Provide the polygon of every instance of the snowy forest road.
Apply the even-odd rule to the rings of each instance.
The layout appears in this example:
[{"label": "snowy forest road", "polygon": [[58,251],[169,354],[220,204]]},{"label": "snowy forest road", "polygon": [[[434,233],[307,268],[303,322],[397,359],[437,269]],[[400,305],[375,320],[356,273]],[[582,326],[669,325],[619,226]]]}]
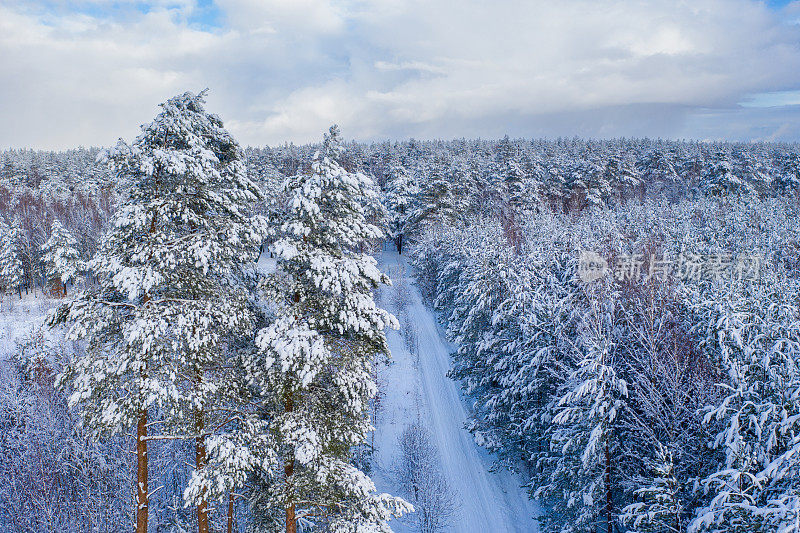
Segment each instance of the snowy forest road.
[{"label": "snowy forest road", "polygon": [[[538,508],[521,487],[521,479],[506,470],[492,470],[493,460],[490,454],[476,445],[470,433],[465,429],[468,413],[457,383],[447,377],[453,347],[444,339],[433,312],[424,304],[420,293],[410,277],[410,269],[397,253],[386,251],[379,257],[380,267],[392,277],[393,287],[385,290],[381,303],[398,316],[402,331],[388,333],[393,362],[385,371],[383,387],[386,394],[382,401],[382,414],[376,421],[376,460],[385,472],[397,451],[397,437],[405,425],[418,421],[429,430],[439,454],[442,473],[460,505],[452,522],[445,530],[462,533],[505,532],[533,533],[539,530],[535,518]],[[404,328],[413,328],[418,357],[413,356],[404,338]],[[397,304],[397,291],[403,290],[405,296],[402,308]],[[391,490],[391,475],[384,478],[387,489]]]}]

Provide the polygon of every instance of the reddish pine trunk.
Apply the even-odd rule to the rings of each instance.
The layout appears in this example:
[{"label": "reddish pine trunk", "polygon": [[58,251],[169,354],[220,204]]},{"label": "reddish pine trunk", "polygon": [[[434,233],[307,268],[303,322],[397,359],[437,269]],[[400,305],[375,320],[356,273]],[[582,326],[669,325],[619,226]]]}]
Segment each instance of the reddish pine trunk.
[{"label": "reddish pine trunk", "polygon": [[609,444],[606,442],[605,453],[605,457],[606,461],[605,470],[606,496],[607,531],[607,533],[613,533],[613,523],[612,514],[613,506],[612,502],[611,479],[611,458]]},{"label": "reddish pine trunk", "polygon": [[[197,435],[196,440],[196,470],[199,471],[206,467],[206,449],[203,432],[204,430],[204,415],[203,410],[199,409],[195,411],[195,419]],[[205,494],[205,487],[201,491],[201,500],[197,507],[197,511],[198,533],[209,533],[208,508],[208,503]]]},{"label": "reddish pine trunk", "polygon": [[137,490],[136,533],[147,533],[148,527],[148,507],[149,503],[148,486],[148,475],[147,436],[147,410],[145,409],[139,411],[139,417],[137,427],[137,441],[136,445],[137,457]]},{"label": "reddish pine trunk", "polygon": [[233,494],[229,494],[228,510],[227,515],[227,533],[233,533],[234,506]]},{"label": "reddish pine trunk", "polygon": [[[293,503],[286,508],[286,533],[297,533],[297,526],[295,514],[295,507]],[[293,461],[289,461],[285,466],[285,472],[287,480],[293,475]]]},{"label": "reddish pine trunk", "polygon": [[[293,503],[286,507],[286,533],[297,533],[297,526],[295,512],[295,506]],[[291,485],[291,478],[293,474],[294,466],[294,460],[289,458],[286,462],[284,467],[286,483],[287,485]],[[293,411],[293,400],[291,394],[286,397],[285,410],[287,413]],[[296,294],[296,301],[299,301],[299,294]]]},{"label": "reddish pine trunk", "polygon": [[[292,503],[286,507],[286,517],[285,521],[286,525],[286,533],[297,533],[297,527],[295,509],[295,505]],[[294,462],[293,458],[287,458],[284,468],[285,476],[285,481],[288,487],[291,483],[291,478],[294,472]],[[285,403],[285,412],[288,413],[293,411],[293,401],[292,392],[286,394]],[[292,298],[295,303],[300,303],[300,293],[296,291]],[[295,318],[299,320],[299,316],[295,315]]]},{"label": "reddish pine trunk", "polygon": [[[139,410],[139,418],[137,427],[137,518],[136,533],[147,533],[148,529],[149,497],[148,478],[147,431],[147,421],[148,417],[147,408]],[[145,294],[142,303],[143,307],[150,301],[150,294]],[[155,229],[155,216],[151,223],[150,233],[153,233]],[[66,285],[64,284],[65,295],[66,293]]]}]

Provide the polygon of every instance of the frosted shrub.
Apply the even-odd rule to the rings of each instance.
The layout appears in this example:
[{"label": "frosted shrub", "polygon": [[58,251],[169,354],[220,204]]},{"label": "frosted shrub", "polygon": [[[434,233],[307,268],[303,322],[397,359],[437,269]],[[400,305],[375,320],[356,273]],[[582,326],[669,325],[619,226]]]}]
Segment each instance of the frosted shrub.
[{"label": "frosted shrub", "polygon": [[448,530],[457,515],[459,508],[457,495],[447,483],[438,464],[439,458],[437,450],[428,431],[418,423],[405,427],[398,439],[399,454],[393,468],[393,475],[395,482],[402,490],[414,507],[414,513],[406,521],[411,522],[422,533],[435,533]]}]

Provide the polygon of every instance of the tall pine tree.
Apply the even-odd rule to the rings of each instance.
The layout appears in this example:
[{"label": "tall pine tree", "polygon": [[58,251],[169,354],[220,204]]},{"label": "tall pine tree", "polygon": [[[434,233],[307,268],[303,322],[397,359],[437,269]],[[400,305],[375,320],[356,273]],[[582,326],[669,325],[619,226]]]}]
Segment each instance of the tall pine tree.
[{"label": "tall pine tree", "polygon": [[23,269],[17,241],[19,232],[16,226],[19,222],[15,219],[14,226],[10,227],[0,221],[0,286],[6,291],[18,291],[20,298],[22,297],[21,290],[23,282]]},{"label": "tall pine tree", "polygon": [[368,415],[368,402],[376,393],[371,364],[375,357],[388,355],[384,328],[398,327],[396,319],[374,303],[371,291],[390,280],[378,270],[375,259],[361,251],[367,241],[383,238],[383,231],[366,218],[376,194],[369,178],[358,172],[349,172],[340,165],[341,150],[338,127],[334,126],[326,136],[322,150],[315,155],[310,170],[291,178],[288,216],[273,247],[277,260],[277,271],[266,280],[267,292],[275,303],[273,322],[259,333],[257,341],[261,356],[246,367],[252,381],[259,386],[269,410],[269,428],[279,464],[269,481],[269,493],[262,501],[261,512],[272,531],[296,532],[298,520],[315,523],[333,532],[390,531],[386,521],[411,509],[405,501],[385,494],[375,495],[373,481],[351,463],[351,448],[364,442],[371,427]]},{"label": "tall pine tree", "polygon": [[[116,432],[136,425],[137,481],[137,533],[146,533],[148,518],[148,434],[150,410],[160,414],[166,437],[195,439],[196,470],[201,473],[207,460],[205,442],[214,410],[230,370],[225,363],[226,343],[231,336],[246,334],[253,326],[243,281],[245,264],[254,262],[263,236],[263,224],[247,218],[245,208],[259,198],[257,187],[246,177],[242,151],[217,116],[206,112],[203,106],[205,93],[186,93],[163,102],[161,111],[130,146],[121,141],[108,157],[119,178],[125,182],[126,200],[114,216],[92,265],[100,283],[70,305],[60,308],[51,321],[73,321],[68,337],[87,339],[87,353],[67,368],[58,383],[72,386],[71,403],[80,407],[89,425],[99,431]],[[206,486],[190,494],[197,505],[198,530],[202,533],[209,531]]]},{"label": "tall pine tree", "polygon": [[67,290],[67,283],[76,279],[83,268],[83,263],[80,258],[80,254],[76,248],[78,242],[58,220],[54,219],[51,226],[51,236],[42,247],[43,256],[42,260],[45,265],[48,279],[53,280],[59,280],[63,285],[64,295]]},{"label": "tall pine tree", "polygon": [[554,499],[554,510],[545,519],[546,530],[567,533],[602,529],[609,533],[613,533],[617,521],[615,504],[617,483],[614,470],[618,446],[615,430],[628,393],[626,381],[619,375],[615,360],[616,351],[615,326],[616,315],[614,290],[604,281],[586,287],[588,305],[581,325],[579,344],[576,348],[581,360],[565,385],[565,392],[555,407],[553,422],[557,427],[553,433],[551,446],[560,453],[550,474],[550,485],[541,489],[540,494]]}]

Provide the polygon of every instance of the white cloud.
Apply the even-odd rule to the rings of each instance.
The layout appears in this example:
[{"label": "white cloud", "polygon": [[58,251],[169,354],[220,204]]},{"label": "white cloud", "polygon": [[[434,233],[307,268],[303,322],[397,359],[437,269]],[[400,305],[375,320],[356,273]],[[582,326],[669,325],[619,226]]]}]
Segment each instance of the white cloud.
[{"label": "white cloud", "polygon": [[752,95],[745,98],[740,104],[744,107],[778,107],[794,105],[800,105],[800,90],[784,91],[769,92]]},{"label": "white cloud", "polygon": [[[0,2],[0,146],[64,147],[79,144],[110,144],[119,135],[129,138],[156,112],[156,104],[174,93],[210,87],[209,107],[220,114],[243,143],[256,144],[316,140],[332,121],[340,122],[346,136],[367,139],[403,136],[518,135],[664,135],[715,136],[767,137],[756,123],[748,130],[741,117],[758,122],[759,114],[738,114],[737,105],[755,94],[800,90],[800,27],[785,22],[794,6],[780,12],[770,11],[762,2],[743,0],[698,0],[691,2],[564,1],[396,0],[217,0],[219,27],[201,30],[191,17],[199,11],[193,0],[151,2],[147,10],[137,3],[87,1],[46,8],[29,2]],[[699,119],[707,109],[715,110],[712,123]]]},{"label": "white cloud", "polygon": [[342,6],[329,0],[217,0],[217,4],[226,12],[231,23],[238,27],[258,31],[269,28],[269,32],[290,34],[300,32],[305,33],[309,32],[329,34],[339,33],[344,30],[346,15],[346,6]]}]

